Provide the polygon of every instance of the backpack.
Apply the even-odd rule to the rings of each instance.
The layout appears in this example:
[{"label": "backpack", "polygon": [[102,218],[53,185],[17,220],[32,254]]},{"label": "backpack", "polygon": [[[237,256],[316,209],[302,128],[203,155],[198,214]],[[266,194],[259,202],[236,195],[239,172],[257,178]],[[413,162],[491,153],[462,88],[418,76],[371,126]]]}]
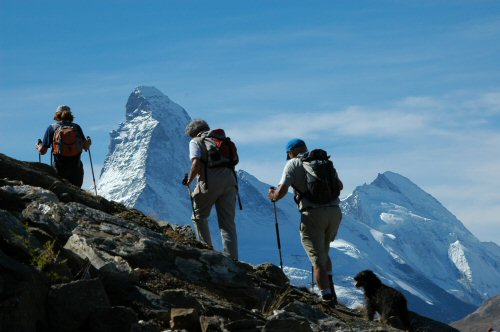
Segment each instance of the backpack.
[{"label": "backpack", "polygon": [[75,124],[69,123],[60,123],[55,129],[53,140],[53,154],[64,157],[72,157],[79,156],[82,152],[83,141],[79,133]]},{"label": "backpack", "polygon": [[201,136],[201,142],[202,146],[206,151],[206,160],[204,160],[206,167],[212,168],[217,167],[224,167],[233,168],[239,163],[239,159],[236,146],[228,136],[227,138],[223,129],[216,129],[203,133]]},{"label": "backpack", "polygon": [[339,178],[336,170],[326,151],[320,149],[316,149],[298,156],[301,161],[306,173],[307,192],[303,193],[299,192],[298,198],[299,200],[303,197],[307,198],[310,202],[318,204],[326,204],[331,202],[337,200],[343,187],[343,185]]}]

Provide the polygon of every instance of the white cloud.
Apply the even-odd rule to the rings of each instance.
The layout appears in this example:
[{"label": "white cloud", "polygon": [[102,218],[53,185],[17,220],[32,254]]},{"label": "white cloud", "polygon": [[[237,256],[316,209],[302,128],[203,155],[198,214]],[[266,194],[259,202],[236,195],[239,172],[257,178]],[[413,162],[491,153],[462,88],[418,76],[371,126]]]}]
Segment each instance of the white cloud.
[{"label": "white cloud", "polygon": [[[233,138],[243,143],[249,143],[259,141],[267,141],[271,139],[285,139],[296,136],[317,138],[322,137],[326,138],[343,135],[350,136],[393,137],[405,136],[420,131],[425,128],[426,118],[421,115],[390,110],[375,111],[356,107],[350,107],[344,110],[336,112],[291,114],[287,113],[272,115],[258,119],[249,124],[236,123],[232,125]],[[236,129],[245,127],[244,131]]]},{"label": "white cloud", "polygon": [[[270,139],[284,139],[297,136],[330,138],[341,136],[349,136],[397,139],[414,137],[418,133],[418,138],[424,140],[446,139],[458,141],[474,132],[474,135],[488,135],[487,125],[492,121],[490,117],[500,113],[500,92],[490,92],[475,96],[455,94],[438,98],[426,96],[411,96],[396,102],[384,108],[372,108],[353,106],[340,110],[316,112],[292,113],[288,112],[276,113],[268,112],[268,116],[260,116],[257,112],[251,119],[245,118],[244,122],[232,122],[233,137],[241,142],[266,141]],[[245,128],[244,132],[237,129]]]},{"label": "white cloud", "polygon": [[420,131],[425,128],[427,120],[425,115],[406,112],[402,112],[395,110],[374,110],[364,109],[357,107],[351,107],[335,115],[336,121],[336,129],[340,134],[356,136],[361,135],[381,137],[392,137],[405,136]]}]

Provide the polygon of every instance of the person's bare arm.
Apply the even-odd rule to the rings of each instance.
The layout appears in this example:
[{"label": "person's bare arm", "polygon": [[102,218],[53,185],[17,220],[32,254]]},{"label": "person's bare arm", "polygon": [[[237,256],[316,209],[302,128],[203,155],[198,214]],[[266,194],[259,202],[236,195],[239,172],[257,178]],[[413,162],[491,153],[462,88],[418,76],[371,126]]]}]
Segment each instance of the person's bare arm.
[{"label": "person's bare arm", "polygon": [[190,184],[200,172],[201,170],[202,164],[201,160],[197,158],[193,158],[191,162],[191,168],[189,173],[188,178],[186,185],[188,185],[189,187]]}]

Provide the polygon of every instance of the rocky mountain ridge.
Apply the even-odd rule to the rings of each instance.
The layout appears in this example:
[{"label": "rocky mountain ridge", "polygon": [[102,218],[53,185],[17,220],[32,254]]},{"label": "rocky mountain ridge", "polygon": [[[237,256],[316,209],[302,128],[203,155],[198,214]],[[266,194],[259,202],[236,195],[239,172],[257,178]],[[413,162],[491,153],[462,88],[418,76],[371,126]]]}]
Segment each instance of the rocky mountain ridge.
[{"label": "rocky mountain ridge", "polygon": [[498,331],[500,328],[500,295],[498,295],[488,299],[476,310],[462,319],[458,321],[451,323],[451,326],[455,327],[461,331],[476,332],[482,332],[487,331],[490,327]]},{"label": "rocky mountain ridge", "polygon": [[[336,308],[324,307],[317,302],[317,297],[300,288],[293,287],[279,268],[271,264],[252,265],[234,261],[219,252],[208,250],[195,239],[191,228],[169,224],[160,225],[156,221],[140,212],[83,191],[56,177],[53,169],[43,164],[18,161],[0,153],[0,331],[159,331],[170,330],[207,331],[395,331],[394,328],[365,320],[361,313],[340,305]],[[455,331],[448,326],[412,313],[412,324],[416,331]]]}]

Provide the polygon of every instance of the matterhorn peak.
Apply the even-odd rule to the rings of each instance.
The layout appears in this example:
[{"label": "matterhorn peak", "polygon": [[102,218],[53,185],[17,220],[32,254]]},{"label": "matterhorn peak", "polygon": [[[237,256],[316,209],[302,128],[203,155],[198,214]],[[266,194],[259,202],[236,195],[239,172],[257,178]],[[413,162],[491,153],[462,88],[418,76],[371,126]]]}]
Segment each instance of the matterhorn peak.
[{"label": "matterhorn peak", "polygon": [[137,96],[141,96],[145,98],[160,97],[164,97],[169,98],[154,86],[139,86],[134,89],[133,93]]},{"label": "matterhorn peak", "polygon": [[[99,193],[106,198],[120,202],[130,207],[135,207],[160,219],[173,220],[178,223],[189,222],[189,203],[184,188],[179,185],[179,180],[189,168],[188,147],[188,139],[184,132],[186,125],[190,122],[190,117],[184,109],[154,87],[138,86],[131,92],[126,105],[126,121],[120,124],[119,128],[111,132],[111,140],[108,153],[102,171],[98,186]],[[170,197],[186,197],[184,210],[170,206]]]},{"label": "matterhorn peak", "polygon": [[137,86],[129,97],[126,106],[126,117],[127,121],[131,120],[134,118],[145,116],[148,118],[152,118],[156,120],[161,119],[168,119],[167,121],[176,123],[182,122],[186,119],[189,119],[189,116],[185,110],[156,88],[151,86]]}]

